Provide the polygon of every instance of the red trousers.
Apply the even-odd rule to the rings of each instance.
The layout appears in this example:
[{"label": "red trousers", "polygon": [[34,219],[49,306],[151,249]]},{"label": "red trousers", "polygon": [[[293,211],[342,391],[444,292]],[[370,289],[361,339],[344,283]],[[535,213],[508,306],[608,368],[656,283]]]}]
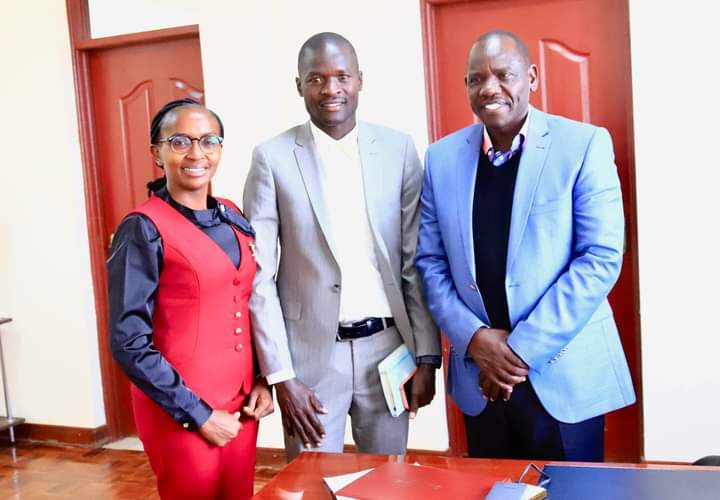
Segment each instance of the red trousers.
[{"label": "red trousers", "polygon": [[253,485],[258,425],[254,419],[241,419],[243,427],[236,438],[223,447],[213,446],[198,433],[185,430],[157,405],[133,386],[132,399],[138,433],[157,479],[158,490],[162,500],[222,500],[249,499],[253,494]]}]

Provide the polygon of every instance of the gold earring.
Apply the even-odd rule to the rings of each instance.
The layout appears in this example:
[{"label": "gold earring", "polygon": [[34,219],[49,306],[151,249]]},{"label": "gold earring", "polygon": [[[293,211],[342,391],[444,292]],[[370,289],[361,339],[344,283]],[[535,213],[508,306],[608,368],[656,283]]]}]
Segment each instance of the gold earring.
[{"label": "gold earring", "polygon": [[155,162],[157,166],[162,167],[162,161],[158,159],[156,159]]}]

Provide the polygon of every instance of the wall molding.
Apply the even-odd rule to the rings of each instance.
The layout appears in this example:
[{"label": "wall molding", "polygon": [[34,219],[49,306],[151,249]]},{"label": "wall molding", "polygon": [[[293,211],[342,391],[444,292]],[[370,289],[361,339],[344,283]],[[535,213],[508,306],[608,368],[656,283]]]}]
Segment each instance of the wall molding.
[{"label": "wall molding", "polygon": [[[87,447],[93,448],[102,446],[110,441],[108,429],[106,425],[94,428],[86,428],[25,423],[14,428],[16,441],[21,444],[30,442],[35,443],[40,443],[53,446],[67,445]],[[9,437],[7,431],[0,434],[0,441],[4,444],[9,443]]]}]

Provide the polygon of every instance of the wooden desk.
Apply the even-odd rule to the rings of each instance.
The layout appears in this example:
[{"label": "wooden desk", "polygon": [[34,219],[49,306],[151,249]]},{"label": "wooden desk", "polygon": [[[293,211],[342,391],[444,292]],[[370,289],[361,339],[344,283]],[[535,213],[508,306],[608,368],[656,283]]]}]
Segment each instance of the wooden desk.
[{"label": "wooden desk", "polygon": [[[455,458],[438,455],[421,455],[417,454],[399,455],[376,455],[352,453],[328,453],[306,452],[301,454],[289,464],[259,492],[252,498],[259,499],[293,500],[300,499],[333,499],[323,482],[323,477],[345,474],[379,466],[387,462],[399,462],[416,463],[439,468],[459,470],[470,470],[493,475],[506,477],[510,480],[516,480],[528,464],[527,460],[500,460]],[[545,463],[535,461],[536,465],[541,466]]]},{"label": "wooden desk", "polygon": [[[394,462],[401,461],[441,468],[468,471],[476,471],[481,474],[505,477],[509,480],[517,480],[529,462],[525,460],[507,460],[455,458],[438,455],[427,455],[413,454],[394,456],[347,453],[340,454],[330,453],[304,452],[288,465],[252,498],[259,499],[299,500],[333,499],[322,480],[323,477],[345,474],[379,466],[389,461]],[[570,465],[585,465],[597,467],[630,467],[634,468],[712,470],[718,472],[718,468],[683,465],[587,463],[554,462]],[[533,461],[539,468],[553,462]],[[535,482],[538,474],[530,472],[529,482]]]}]

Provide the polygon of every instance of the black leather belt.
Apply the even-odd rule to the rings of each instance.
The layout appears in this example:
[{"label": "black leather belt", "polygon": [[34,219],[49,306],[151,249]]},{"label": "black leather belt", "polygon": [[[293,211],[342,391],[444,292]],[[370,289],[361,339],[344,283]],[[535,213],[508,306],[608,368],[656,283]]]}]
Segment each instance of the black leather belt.
[{"label": "black leather belt", "polygon": [[340,324],[336,336],[337,340],[352,340],[367,337],[385,329],[395,325],[394,319],[391,317],[384,318],[372,317],[348,324]]}]

